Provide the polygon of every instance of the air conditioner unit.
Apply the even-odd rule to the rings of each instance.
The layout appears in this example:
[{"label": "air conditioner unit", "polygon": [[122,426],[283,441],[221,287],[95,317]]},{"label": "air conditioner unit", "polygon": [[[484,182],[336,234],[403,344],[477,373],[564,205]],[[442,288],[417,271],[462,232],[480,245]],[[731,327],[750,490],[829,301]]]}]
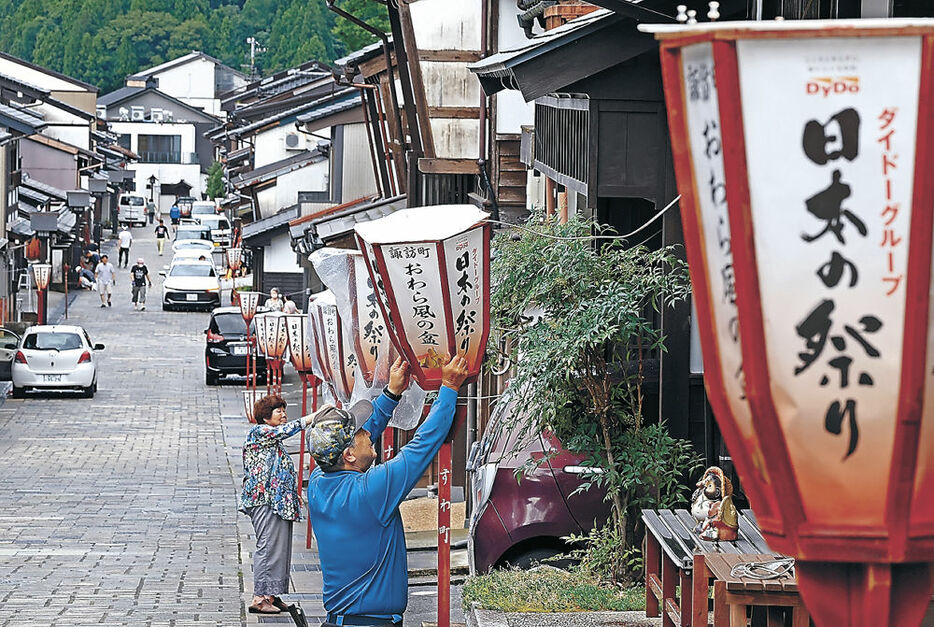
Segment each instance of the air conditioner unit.
[{"label": "air conditioner unit", "polygon": [[96,105],[96,117],[100,119],[106,119],[107,115],[107,107],[103,105]]},{"label": "air conditioner unit", "polygon": [[164,110],[160,108],[153,108],[150,110],[151,120],[154,122],[160,122],[160,123],[164,121]]},{"label": "air conditioner unit", "polygon": [[285,141],[285,149],[292,151],[300,151],[305,150],[305,138],[300,133],[294,132],[290,132],[285,135],[284,143]]},{"label": "air conditioner unit", "polygon": [[131,106],[131,121],[145,121],[145,108],[142,106]]}]

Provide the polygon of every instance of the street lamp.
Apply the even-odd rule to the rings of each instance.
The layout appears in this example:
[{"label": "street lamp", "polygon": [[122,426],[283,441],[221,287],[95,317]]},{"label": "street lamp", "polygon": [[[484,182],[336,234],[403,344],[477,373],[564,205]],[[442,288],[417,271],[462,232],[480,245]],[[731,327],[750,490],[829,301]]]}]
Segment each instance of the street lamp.
[{"label": "street lamp", "polygon": [[33,274],[37,289],[38,302],[37,305],[37,324],[44,325],[47,321],[47,314],[46,291],[50,282],[52,268],[51,264],[41,263],[37,263],[32,265]]},{"label": "street lamp", "polygon": [[246,325],[247,357],[246,370],[246,385],[247,389],[252,388],[255,392],[256,382],[256,340],[251,331],[252,323],[254,319],[262,294],[258,292],[238,292],[240,311]]},{"label": "street lamp", "polygon": [[770,548],[796,557],[799,588],[813,619],[819,626],[919,625],[931,596],[934,547],[934,339],[929,325],[934,181],[927,171],[934,160],[931,122],[934,110],[934,20],[852,20],[643,27],[659,37],[672,147],[709,397],[731,455]]},{"label": "street lamp", "polygon": [[154,196],[155,184],[158,179],[154,174],[149,176],[147,180],[148,180],[150,192],[150,202],[154,202]]}]

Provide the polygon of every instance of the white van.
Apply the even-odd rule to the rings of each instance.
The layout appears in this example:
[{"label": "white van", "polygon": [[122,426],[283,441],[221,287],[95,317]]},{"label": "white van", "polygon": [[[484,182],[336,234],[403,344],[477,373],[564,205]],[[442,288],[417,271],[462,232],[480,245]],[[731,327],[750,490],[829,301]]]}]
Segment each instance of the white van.
[{"label": "white van", "polygon": [[123,193],[119,195],[117,211],[118,215],[118,224],[123,225],[128,224],[142,226],[146,226],[146,202],[143,196],[132,193]]},{"label": "white van", "polygon": [[206,215],[218,215],[216,204],[212,201],[195,201],[192,205],[190,217],[197,218]]},{"label": "white van", "polygon": [[221,215],[193,214],[194,219],[198,220],[201,225],[211,228],[211,239],[216,247],[228,248],[231,244],[231,226],[226,216]]}]

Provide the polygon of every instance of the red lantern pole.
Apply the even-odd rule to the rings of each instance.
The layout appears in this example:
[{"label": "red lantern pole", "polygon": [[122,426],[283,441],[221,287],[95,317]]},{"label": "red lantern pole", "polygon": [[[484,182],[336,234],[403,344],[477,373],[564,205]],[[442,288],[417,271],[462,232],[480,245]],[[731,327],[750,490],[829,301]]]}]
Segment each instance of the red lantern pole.
[{"label": "red lantern pole", "polygon": [[449,438],[442,445],[438,455],[439,468],[438,485],[438,556],[437,563],[438,595],[438,627],[450,627],[450,581],[451,577],[450,564],[451,486],[452,442]]},{"label": "red lantern pole", "polygon": [[42,325],[46,324],[45,313],[45,290],[40,288],[38,291],[37,306],[37,318],[38,324]]},{"label": "red lantern pole", "polygon": [[395,450],[395,429],[391,427],[387,427],[384,431],[382,437],[382,443],[383,461],[389,461],[393,457]]}]

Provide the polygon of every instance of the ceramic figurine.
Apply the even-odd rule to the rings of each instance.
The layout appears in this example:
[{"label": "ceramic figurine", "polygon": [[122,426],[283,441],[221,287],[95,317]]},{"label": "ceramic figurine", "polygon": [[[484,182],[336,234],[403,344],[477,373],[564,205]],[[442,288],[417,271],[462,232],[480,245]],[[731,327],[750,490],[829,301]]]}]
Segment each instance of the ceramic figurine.
[{"label": "ceramic figurine", "polygon": [[738,513],[732,499],[733,488],[731,483],[720,468],[715,466],[707,469],[697,484],[697,489],[692,496],[691,511],[693,517],[699,521],[694,530],[702,539],[710,541],[732,541],[737,539],[738,519]]}]

